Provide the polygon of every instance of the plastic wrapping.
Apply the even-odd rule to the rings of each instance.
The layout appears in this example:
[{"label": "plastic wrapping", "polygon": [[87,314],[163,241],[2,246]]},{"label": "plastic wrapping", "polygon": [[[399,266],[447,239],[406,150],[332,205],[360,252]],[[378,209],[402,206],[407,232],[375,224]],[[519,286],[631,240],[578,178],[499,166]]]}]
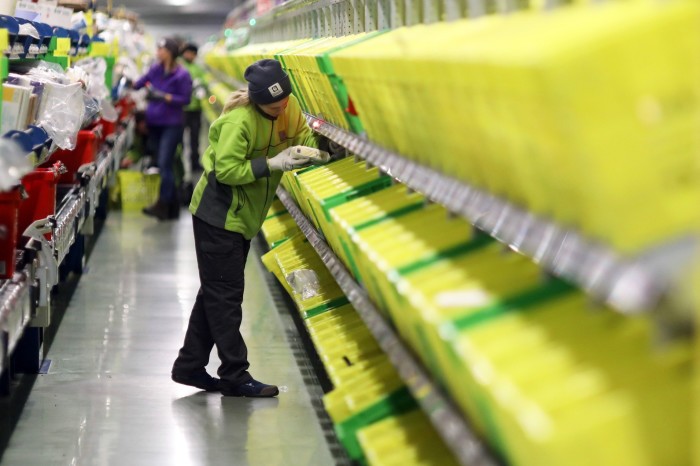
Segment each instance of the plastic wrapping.
[{"label": "plastic wrapping", "polygon": [[56,145],[62,149],[71,150],[75,148],[78,132],[82,127],[86,111],[86,104],[81,84],[77,83],[68,85],[46,82],[44,92],[42,108],[37,120],[40,126],[44,128]]},{"label": "plastic wrapping", "polygon": [[294,292],[301,295],[303,300],[309,299],[318,295],[320,290],[320,285],[317,274],[313,270],[305,269],[301,269],[286,275],[285,279],[292,288]]},{"label": "plastic wrapping", "polygon": [[86,29],[88,22],[83,12],[77,12],[72,15],[71,22],[71,29],[78,31]]},{"label": "plastic wrapping", "polygon": [[33,167],[26,155],[26,152],[16,143],[12,140],[0,138],[0,153],[2,153],[2,157],[0,157],[0,191],[6,191],[19,184],[24,176],[33,170]]},{"label": "plastic wrapping", "polygon": [[25,74],[29,79],[43,84],[43,90],[41,94],[41,103],[37,112],[36,123],[46,131],[57,147],[63,149],[72,150],[75,146],[78,132],[83,125],[86,116],[92,118],[99,110],[99,103],[93,99],[85,99],[82,82],[71,83],[71,79],[82,81],[81,77],[89,76],[84,70],[80,69],[72,71],[70,76],[66,75],[60,65],[42,61],[37,62],[13,64],[12,69]]},{"label": "plastic wrapping", "polygon": [[[53,82],[61,84],[70,84],[71,82],[59,64],[41,61],[35,64],[31,64],[25,73],[31,77],[43,82]],[[14,65],[12,69],[16,69]]]},{"label": "plastic wrapping", "polygon": [[86,82],[86,88],[87,94],[101,101],[109,96],[109,91],[105,84],[105,77],[107,69],[107,64],[104,58],[100,57],[90,57],[78,61],[73,68],[82,70],[87,74],[88,78]]},{"label": "plastic wrapping", "polygon": [[96,116],[100,114],[102,105],[98,100],[83,93],[83,99],[85,111],[83,118],[83,122],[80,127],[83,127],[91,122]]},{"label": "plastic wrapping", "polygon": [[137,63],[132,59],[128,57],[120,57],[117,62],[114,68],[114,73],[115,75],[124,77],[131,81],[136,81],[140,76],[140,72]]},{"label": "plastic wrapping", "polygon": [[101,115],[103,120],[110,122],[115,122],[119,119],[119,114],[114,106],[111,102],[107,100],[103,100],[101,107]]}]

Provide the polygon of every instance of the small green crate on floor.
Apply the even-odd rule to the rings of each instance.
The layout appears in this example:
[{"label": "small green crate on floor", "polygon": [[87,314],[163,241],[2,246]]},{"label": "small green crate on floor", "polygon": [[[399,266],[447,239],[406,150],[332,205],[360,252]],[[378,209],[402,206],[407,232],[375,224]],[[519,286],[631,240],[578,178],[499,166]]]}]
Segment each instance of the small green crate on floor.
[{"label": "small green crate on floor", "polygon": [[130,212],[139,211],[145,207],[152,205],[157,201],[160,187],[160,175],[156,174],[145,174],[139,171],[121,170],[117,174],[118,181],[116,188],[121,207],[124,212]]}]

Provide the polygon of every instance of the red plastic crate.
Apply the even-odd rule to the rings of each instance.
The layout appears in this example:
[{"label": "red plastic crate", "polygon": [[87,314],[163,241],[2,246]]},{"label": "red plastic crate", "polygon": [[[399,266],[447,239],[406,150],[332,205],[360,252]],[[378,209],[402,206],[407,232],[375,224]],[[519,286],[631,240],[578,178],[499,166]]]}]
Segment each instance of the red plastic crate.
[{"label": "red plastic crate", "polygon": [[21,194],[19,186],[11,191],[0,193],[0,278],[4,279],[11,278],[15,270],[15,266],[17,242],[18,220],[19,206],[21,202]]},{"label": "red plastic crate", "polygon": [[124,121],[131,117],[131,116],[136,109],[136,104],[132,99],[125,97],[118,101],[115,107],[119,115],[118,121]]},{"label": "red plastic crate", "polygon": [[117,123],[115,122],[110,122],[106,120],[102,119],[100,119],[98,124],[102,126],[102,133],[103,139],[105,139],[109,136],[115,133],[117,125]]},{"label": "red plastic crate", "polygon": [[[37,220],[45,219],[47,217],[55,214],[56,208],[56,199],[57,183],[60,176],[55,168],[39,168],[23,177],[22,184],[28,197],[21,202],[19,208],[19,212],[17,238],[19,240],[27,227]],[[51,240],[51,233],[46,233],[46,238]]]},{"label": "red plastic crate", "polygon": [[57,150],[51,157],[49,161],[42,165],[43,168],[49,168],[54,164],[59,161],[63,163],[67,170],[58,180],[58,184],[74,184],[78,182],[77,174],[78,170],[82,165],[94,162],[97,156],[101,142],[100,138],[102,133],[102,126],[98,124],[95,128],[88,130],[79,130],[76,148],[70,151],[66,150]]}]

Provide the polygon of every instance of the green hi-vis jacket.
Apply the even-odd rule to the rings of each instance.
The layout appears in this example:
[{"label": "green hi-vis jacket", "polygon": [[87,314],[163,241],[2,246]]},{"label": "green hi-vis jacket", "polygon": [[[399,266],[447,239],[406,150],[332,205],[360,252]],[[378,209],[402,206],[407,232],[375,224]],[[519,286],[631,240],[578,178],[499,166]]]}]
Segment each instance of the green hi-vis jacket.
[{"label": "green hi-vis jacket", "polygon": [[252,104],[234,109],[214,121],[209,130],[209,146],[204,153],[202,161],[204,172],[195,188],[190,206],[192,214],[211,225],[242,234],[247,239],[251,239],[259,232],[282,176],[281,172],[269,172],[266,159],[274,156],[286,148],[297,145],[318,147],[318,143],[307,123],[296,98],[291,94],[286,111],[275,120],[266,117]]}]

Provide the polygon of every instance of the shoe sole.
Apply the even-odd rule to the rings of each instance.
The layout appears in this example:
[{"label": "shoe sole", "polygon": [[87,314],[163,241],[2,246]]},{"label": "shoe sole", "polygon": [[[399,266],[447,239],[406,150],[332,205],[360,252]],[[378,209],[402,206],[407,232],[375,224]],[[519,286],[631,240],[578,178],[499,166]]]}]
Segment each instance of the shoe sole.
[{"label": "shoe sole", "polygon": [[226,396],[235,397],[261,398],[270,398],[277,397],[279,394],[279,390],[276,390],[274,394],[270,394],[250,395],[242,394],[233,392],[221,391],[222,395]]}]

